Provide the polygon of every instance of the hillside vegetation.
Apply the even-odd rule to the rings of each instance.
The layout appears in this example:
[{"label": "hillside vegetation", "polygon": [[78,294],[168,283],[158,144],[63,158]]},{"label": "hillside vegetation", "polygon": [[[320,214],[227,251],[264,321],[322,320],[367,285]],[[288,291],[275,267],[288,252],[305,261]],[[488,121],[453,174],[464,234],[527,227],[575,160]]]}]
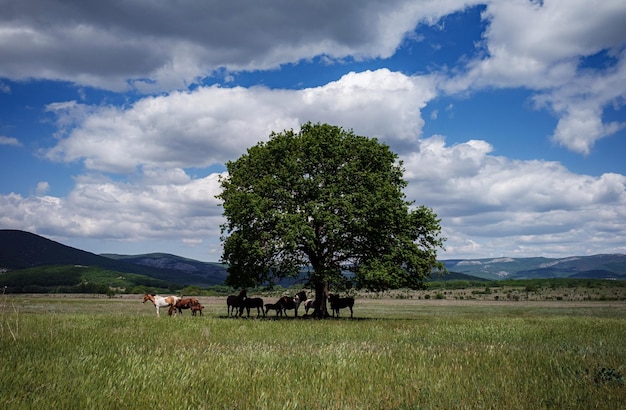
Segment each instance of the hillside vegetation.
[{"label": "hillside vegetation", "polygon": [[221,284],[226,276],[226,270],[224,266],[219,264],[194,261],[172,255],[161,254],[132,256],[116,255],[102,256],[67,246],[31,233],[15,230],[0,230],[0,273],[10,271],[54,265],[76,265],[96,267],[125,274],[128,273],[144,275],[167,282],[193,286],[208,286]]},{"label": "hillside vegetation", "polygon": [[107,270],[98,267],[77,265],[62,265],[60,266],[48,266],[26,269],[4,273],[0,277],[0,285],[7,286],[7,293],[98,293],[103,294],[126,293],[142,293],[155,290],[173,292],[182,289],[181,285],[153,278],[148,276]]}]

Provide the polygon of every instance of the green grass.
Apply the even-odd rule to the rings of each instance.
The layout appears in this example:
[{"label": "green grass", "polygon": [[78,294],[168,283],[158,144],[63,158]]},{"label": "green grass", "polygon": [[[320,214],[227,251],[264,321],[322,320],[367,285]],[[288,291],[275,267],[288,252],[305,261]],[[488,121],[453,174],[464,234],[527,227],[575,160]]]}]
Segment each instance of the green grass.
[{"label": "green grass", "polygon": [[306,409],[491,408],[495,409],[588,408],[617,409],[626,407],[626,389],[622,375],[626,374],[626,302],[551,303],[424,300],[357,299],[354,321],[346,318],[322,321],[290,318],[260,320],[227,318],[224,298],[200,298],[206,308],[204,317],[192,317],[188,311],[181,317],[156,317],[153,306],[140,303],[141,298],[39,297],[11,296],[0,299],[0,407],[10,409],[102,408],[205,409]]}]

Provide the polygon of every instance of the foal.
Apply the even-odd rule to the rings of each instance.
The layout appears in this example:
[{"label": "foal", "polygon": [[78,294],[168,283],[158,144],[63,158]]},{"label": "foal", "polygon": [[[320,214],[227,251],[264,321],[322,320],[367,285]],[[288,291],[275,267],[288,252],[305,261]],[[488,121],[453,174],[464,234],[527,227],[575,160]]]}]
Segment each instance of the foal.
[{"label": "foal", "polygon": [[199,312],[200,316],[203,316],[203,310],[204,306],[203,306],[199,303],[191,306],[191,308],[192,316],[196,316],[196,313]]}]

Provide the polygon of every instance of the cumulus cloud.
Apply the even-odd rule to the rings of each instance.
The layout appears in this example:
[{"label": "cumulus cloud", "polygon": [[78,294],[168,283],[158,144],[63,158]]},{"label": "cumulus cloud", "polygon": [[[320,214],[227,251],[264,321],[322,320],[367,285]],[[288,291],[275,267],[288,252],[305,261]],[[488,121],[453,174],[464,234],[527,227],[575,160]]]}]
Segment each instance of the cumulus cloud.
[{"label": "cumulus cloud", "polygon": [[207,2],[163,3],[148,8],[143,1],[132,0],[102,4],[88,2],[72,3],[42,0],[19,0],[11,3],[0,16],[0,56],[0,77],[15,79],[41,78],[71,81],[79,84],[120,91],[130,87],[145,91],[181,89],[222,67],[230,71],[269,69],[316,56],[324,56],[334,60],[346,58],[363,59],[390,56],[419,21],[433,22],[449,12],[464,7],[467,2],[458,0],[416,2],[411,0],[340,2],[325,0],[310,0],[293,3],[272,0],[261,3],[254,0],[244,0],[233,2]]},{"label": "cumulus cloud", "polygon": [[539,160],[520,161],[491,155],[492,147],[484,141],[474,141],[448,146],[442,137],[436,136],[421,141],[419,151],[403,156],[409,182],[407,196],[420,204],[431,206],[444,221],[444,231],[449,239],[447,249],[454,254],[475,257],[481,255],[501,256],[505,251],[507,255],[558,255],[572,238],[590,238],[584,248],[579,241],[566,249],[571,254],[581,254],[611,252],[625,252],[620,237],[613,234],[626,230],[626,176],[608,172],[598,177],[572,173],[559,163]]},{"label": "cumulus cloud", "polygon": [[[144,180],[139,179],[133,182],[114,181],[98,175],[86,175],[78,177],[75,187],[66,197],[42,196],[23,197],[17,194],[0,195],[0,227],[26,230],[60,238],[76,237],[136,241],[161,239],[182,242],[194,247],[205,238],[208,245],[217,248],[219,244],[219,226],[222,222],[221,209],[215,196],[219,191],[219,174],[211,174],[204,177],[192,179],[181,170],[171,170],[151,171]],[[154,177],[159,172],[163,175],[177,175],[160,181]],[[220,255],[215,253],[212,260],[217,260]]]},{"label": "cumulus cloud", "polygon": [[245,88],[201,87],[193,91],[178,92],[141,99],[130,107],[94,107],[78,109],[75,102],[59,104],[49,110],[59,113],[62,124],[72,125],[63,133],[69,135],[46,153],[49,159],[69,162],[82,160],[87,169],[117,173],[133,173],[138,167],[161,168],[205,167],[215,164],[221,164],[242,154],[246,148],[268,137],[271,132],[298,128],[305,121],[326,122],[355,128],[355,132],[380,138],[392,145],[409,144],[416,141],[424,124],[420,111],[435,94],[434,80],[428,77],[411,77],[384,69],[359,73],[350,73],[338,80],[321,87],[298,90],[274,90],[261,87]]},{"label": "cumulus cloud", "polygon": [[[116,91],[133,89],[145,92],[183,90],[209,76],[219,73],[230,79],[233,72],[263,70],[318,57],[337,63],[347,58],[357,60],[390,57],[419,24],[435,25],[443,17],[479,4],[484,8],[482,18],[488,25],[474,56],[467,56],[467,68],[440,82],[441,90],[451,93],[494,87],[524,87],[537,91],[538,107],[546,107],[558,117],[559,123],[552,136],[553,141],[573,151],[588,155],[595,142],[623,128],[623,123],[604,123],[602,114],[607,104],[622,103],[626,93],[624,48],[626,44],[626,10],[621,0],[606,0],[592,6],[585,0],[515,1],[410,0],[342,2],[323,0],[301,1],[293,5],[277,1],[263,2],[244,0],[232,3],[170,4],[149,7],[137,0],[102,5],[81,3],[73,4],[40,0],[10,1],[9,11],[0,15],[0,76],[18,81],[33,78],[59,80]],[[605,51],[617,61],[608,72],[581,72],[581,60]]]},{"label": "cumulus cloud", "polygon": [[[604,109],[611,104],[623,104],[626,94],[626,24],[626,8],[621,0],[608,0],[592,5],[583,0],[567,0],[537,1],[516,0],[488,2],[481,18],[489,23],[481,45],[485,50],[468,63],[466,72],[448,79],[441,84],[442,89],[450,93],[493,87],[504,88],[523,87],[536,91],[535,100],[539,108],[547,108],[558,117],[558,124],[552,136],[553,141],[575,152],[588,154],[596,141],[612,134],[624,127],[624,123],[604,123],[603,118]],[[594,56],[606,52],[614,62],[607,68],[593,70],[585,69],[582,64],[585,58]]]}]

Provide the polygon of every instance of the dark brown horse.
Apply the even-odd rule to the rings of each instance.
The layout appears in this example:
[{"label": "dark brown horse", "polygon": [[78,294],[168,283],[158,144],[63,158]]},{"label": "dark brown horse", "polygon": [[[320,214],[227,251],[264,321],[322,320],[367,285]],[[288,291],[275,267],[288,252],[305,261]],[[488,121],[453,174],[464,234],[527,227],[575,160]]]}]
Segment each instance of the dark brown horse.
[{"label": "dark brown horse", "polygon": [[266,315],[268,314],[270,310],[275,310],[276,312],[276,316],[282,316],[282,309],[281,305],[278,300],[278,302],[276,303],[266,303],[265,306],[265,311]]},{"label": "dark brown horse", "polygon": [[239,316],[241,317],[243,313],[244,307],[247,311],[247,317],[250,317],[250,308],[257,308],[257,319],[262,314],[265,318],[265,311],[263,308],[263,298],[253,297],[255,298],[246,298],[240,307]]},{"label": "dark brown horse", "polygon": [[229,295],[227,298],[228,318],[232,314],[236,317],[236,313],[235,309],[242,307],[243,303],[247,296],[247,289],[242,289],[238,295]]},{"label": "dark brown horse", "polygon": [[339,310],[345,308],[349,308],[351,313],[351,319],[353,316],[353,312],[354,298],[350,297],[340,298],[339,295],[333,294],[329,294],[329,298],[330,306],[332,313],[333,318],[336,312],[337,317],[339,317]]},{"label": "dark brown horse", "polygon": [[298,293],[293,297],[285,296],[281,297],[278,302],[281,306],[282,310],[285,312],[285,316],[287,316],[287,310],[294,310],[294,317],[298,317],[297,316],[298,309],[301,303],[305,301],[307,297],[304,290]]}]

